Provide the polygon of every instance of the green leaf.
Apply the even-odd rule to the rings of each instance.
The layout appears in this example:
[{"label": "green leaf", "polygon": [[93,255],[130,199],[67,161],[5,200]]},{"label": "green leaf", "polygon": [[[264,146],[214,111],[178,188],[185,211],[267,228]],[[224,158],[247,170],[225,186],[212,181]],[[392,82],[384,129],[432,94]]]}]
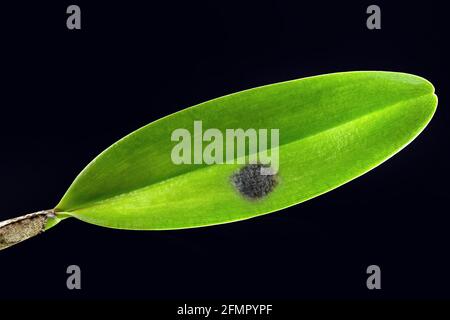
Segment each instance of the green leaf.
[{"label": "green leaf", "polygon": [[[55,209],[58,218],[74,217],[89,223],[107,227],[127,229],[174,229],[212,225],[245,219],[282,209],[307,200],[331,190],[359,176],[377,166],[403,148],[419,134],[430,120],[438,104],[432,84],[422,78],[408,74],[388,72],[346,72],[312,77],[260,87],[221,97],[178,112],[154,122],[134,132],[114,144],[90,163],[76,179]],[[261,199],[251,200],[239,193],[231,180],[233,175],[245,165],[239,164],[177,164],[172,163],[171,152],[177,142],[170,141],[172,132],[180,127],[193,131],[194,120],[203,121],[203,129],[216,128],[223,132],[227,129],[279,129],[279,170],[275,188]]]}]

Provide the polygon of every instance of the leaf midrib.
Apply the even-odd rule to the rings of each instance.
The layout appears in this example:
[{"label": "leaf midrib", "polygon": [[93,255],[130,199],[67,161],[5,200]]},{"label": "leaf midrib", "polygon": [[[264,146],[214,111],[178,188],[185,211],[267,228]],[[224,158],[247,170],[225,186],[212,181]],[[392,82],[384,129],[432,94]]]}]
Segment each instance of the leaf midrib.
[{"label": "leaf midrib", "polygon": [[[162,180],[160,180],[145,186],[136,188],[123,193],[118,194],[98,200],[88,202],[83,206],[76,207],[70,210],[63,210],[59,211],[56,207],[55,211],[69,213],[81,210],[85,210],[115,199],[127,196],[127,195],[135,193],[148,188],[157,186],[158,185],[185,175],[192,174],[200,170],[217,165],[216,163],[211,165],[199,165],[192,170],[180,173]],[[383,112],[389,109],[416,99],[435,94],[432,91],[425,93],[406,99],[397,101],[393,103],[385,105],[385,106],[359,116],[352,118],[348,121],[344,121],[338,124],[332,126],[326,129],[322,130],[306,135],[299,139],[294,139],[286,142],[279,145],[278,148],[303,140],[328,132],[337,128],[359,120],[372,115]],[[252,153],[245,156],[249,156],[256,153]],[[234,158],[235,161],[240,158]],[[273,150],[271,148],[265,150]],[[260,152],[256,152],[257,155]]]}]

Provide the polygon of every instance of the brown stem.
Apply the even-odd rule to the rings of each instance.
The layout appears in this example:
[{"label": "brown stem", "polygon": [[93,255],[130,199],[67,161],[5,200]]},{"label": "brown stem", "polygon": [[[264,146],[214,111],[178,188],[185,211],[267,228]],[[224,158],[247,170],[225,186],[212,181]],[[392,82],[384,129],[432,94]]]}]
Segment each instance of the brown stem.
[{"label": "brown stem", "polygon": [[0,222],[0,250],[4,249],[18,243],[35,236],[39,234],[44,231],[47,219],[55,216],[54,210],[45,210],[37,212],[18,217]]}]

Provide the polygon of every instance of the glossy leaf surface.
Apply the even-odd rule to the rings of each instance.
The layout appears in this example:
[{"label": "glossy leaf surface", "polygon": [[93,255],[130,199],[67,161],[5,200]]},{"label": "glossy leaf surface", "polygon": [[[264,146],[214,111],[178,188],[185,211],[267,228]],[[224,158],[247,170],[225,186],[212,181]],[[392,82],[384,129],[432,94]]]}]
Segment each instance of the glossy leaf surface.
[{"label": "glossy leaf surface", "polygon": [[[306,78],[255,88],[215,99],[181,111],[149,124],[118,141],[92,161],[76,179],[55,209],[62,216],[67,215],[101,226],[128,229],[171,229],[195,227],[236,221],[275,211],[305,201],[335,188],[357,177],[380,164],[400,150],[417,136],[429,122],[437,106],[437,99],[432,85],[422,78],[408,74],[388,72],[346,72]],[[177,165],[172,162],[171,153],[177,142],[171,141],[171,134],[175,129],[185,128],[193,132],[193,123],[198,120],[203,121],[203,129],[216,128],[223,132],[227,129],[279,129],[279,182],[275,189],[263,199],[252,201],[238,193],[229,179],[243,164],[188,165]]]}]

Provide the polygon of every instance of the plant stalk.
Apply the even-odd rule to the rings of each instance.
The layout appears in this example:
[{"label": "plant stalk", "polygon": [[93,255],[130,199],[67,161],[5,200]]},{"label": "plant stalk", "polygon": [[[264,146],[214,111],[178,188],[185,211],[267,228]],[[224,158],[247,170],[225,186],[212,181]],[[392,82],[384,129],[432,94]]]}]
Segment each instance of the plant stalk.
[{"label": "plant stalk", "polygon": [[0,222],[0,250],[4,249],[30,238],[35,236],[41,233],[45,230],[46,223],[49,218],[55,218],[55,212],[52,208],[52,210],[44,210],[14,218]]}]

